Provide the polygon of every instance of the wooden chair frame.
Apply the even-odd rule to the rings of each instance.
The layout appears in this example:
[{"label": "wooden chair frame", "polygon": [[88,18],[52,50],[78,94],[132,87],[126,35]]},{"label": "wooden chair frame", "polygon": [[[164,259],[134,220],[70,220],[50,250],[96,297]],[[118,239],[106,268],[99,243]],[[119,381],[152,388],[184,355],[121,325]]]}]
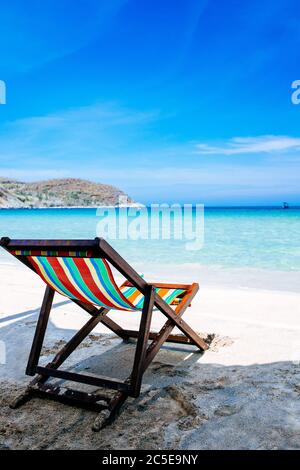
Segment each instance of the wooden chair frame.
[{"label": "wooden chair frame", "polygon": [[[14,402],[13,406],[17,407],[34,396],[44,396],[75,405],[84,406],[97,410],[109,409],[102,426],[112,421],[118,413],[122,405],[129,396],[138,397],[140,393],[143,374],[165,342],[192,344],[198,347],[201,351],[205,351],[208,347],[204,340],[181,318],[183,314],[192,301],[199,289],[198,284],[165,284],[161,283],[153,284],[147,283],[104,239],[96,238],[92,240],[11,240],[7,238],[1,238],[0,245],[8,251],[15,250],[34,250],[41,249],[61,251],[68,250],[91,250],[94,257],[106,258],[126,279],[125,285],[131,285],[137,288],[145,297],[138,331],[124,329],[108,316],[109,309],[97,307],[74,299],[70,299],[92,316],[87,322],[67,343],[55,356],[53,360],[44,367],[39,366],[39,361],[55,291],[48,286],[46,288],[26,369],[26,374],[35,377],[29,385],[25,393]],[[59,369],[62,364],[95,327],[100,322],[117,335],[124,340],[137,339],[133,368],[129,377],[124,381],[112,378],[80,374]],[[45,383],[51,377],[72,381],[117,391],[114,397],[110,398],[104,394],[84,392]],[[156,293],[155,287],[176,288],[185,289],[185,293],[174,310]],[[158,333],[150,332],[152,313],[154,305],[168,319]],[[31,269],[34,270],[24,255],[17,258]],[[174,326],[178,328],[184,335],[171,335]]]}]

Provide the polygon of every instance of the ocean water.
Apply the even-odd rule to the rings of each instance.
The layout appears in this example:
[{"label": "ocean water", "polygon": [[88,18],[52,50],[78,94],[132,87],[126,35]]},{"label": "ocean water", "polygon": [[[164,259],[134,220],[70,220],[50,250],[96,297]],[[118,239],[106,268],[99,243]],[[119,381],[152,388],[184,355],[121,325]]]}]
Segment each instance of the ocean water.
[{"label": "ocean water", "polygon": [[[202,248],[198,250],[188,250],[186,244],[186,240],[163,239],[153,240],[108,240],[130,262],[135,263],[143,261],[153,264],[170,265],[192,264],[205,266],[231,268],[257,268],[278,271],[300,271],[300,209],[292,209],[285,210],[273,208],[205,208],[204,213],[204,242]],[[23,210],[15,209],[11,210],[0,210],[0,236],[8,236],[12,238],[92,238],[105,235],[99,229],[100,219],[95,209],[35,209]],[[9,257],[1,252],[0,261],[7,262]],[[172,219],[172,224],[177,222],[176,217]]]}]

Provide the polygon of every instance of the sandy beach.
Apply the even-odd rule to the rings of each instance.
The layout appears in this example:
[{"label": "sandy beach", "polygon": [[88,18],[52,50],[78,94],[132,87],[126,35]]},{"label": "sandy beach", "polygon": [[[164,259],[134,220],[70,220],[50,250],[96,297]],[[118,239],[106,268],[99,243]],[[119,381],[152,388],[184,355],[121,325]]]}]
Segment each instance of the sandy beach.
[{"label": "sandy beach", "polygon": [[[159,352],[144,378],[141,396],[137,400],[129,399],[120,416],[114,424],[97,433],[91,430],[96,413],[45,400],[34,399],[17,410],[9,409],[9,404],[25,387],[30,379],[23,375],[45,286],[34,273],[21,266],[1,264],[0,269],[1,296],[0,301],[0,339],[5,346],[6,358],[0,366],[0,449],[300,449],[300,294],[297,290],[298,273],[294,274],[295,285],[290,289],[282,277],[281,289],[272,290],[267,282],[260,288],[255,283],[237,282],[237,287],[224,282],[213,283],[213,275],[208,283],[201,275],[196,279],[201,285],[200,292],[183,318],[203,336],[212,335],[211,348],[204,354],[200,354],[191,346],[168,345]],[[134,348],[133,344],[121,342],[100,324],[93,333],[69,359],[65,366],[73,370],[125,377],[132,361]],[[43,351],[42,363],[47,363],[54,354],[89,317],[67,299],[57,294]],[[135,313],[114,312],[111,317],[128,328],[136,328],[140,316]],[[176,274],[177,280],[192,278],[194,273],[180,268]],[[152,329],[157,330],[163,322],[161,315],[155,312]],[[168,269],[157,272],[167,280]]]}]

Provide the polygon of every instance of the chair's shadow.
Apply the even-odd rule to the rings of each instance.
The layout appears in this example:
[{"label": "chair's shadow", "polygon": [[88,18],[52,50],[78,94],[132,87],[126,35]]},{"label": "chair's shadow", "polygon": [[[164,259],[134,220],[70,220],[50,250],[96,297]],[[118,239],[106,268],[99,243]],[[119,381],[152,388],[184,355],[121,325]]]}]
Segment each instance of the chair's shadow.
[{"label": "chair's shadow", "polygon": [[[136,341],[132,340],[125,342],[107,329],[107,333],[91,333],[60,367],[61,369],[94,375],[102,375],[113,378],[124,380],[130,375],[133,365]],[[23,381],[30,381],[24,374],[34,332],[40,309],[37,308],[6,316],[0,320],[0,331],[7,342],[7,356],[5,378],[13,377]],[[143,384],[166,385],[168,381],[172,382],[178,374],[178,379],[184,378],[196,362],[201,358],[201,354],[195,346],[165,343],[157,354],[144,376]],[[39,362],[44,365],[52,360],[54,356],[59,350],[78,330],[60,328],[54,324],[50,316],[47,333],[45,340],[45,348]],[[53,303],[53,310],[73,302],[69,300]],[[81,384],[75,384],[78,389],[94,388]],[[58,379],[50,379],[48,380],[60,384],[67,383]],[[20,339],[10,341],[10,337],[14,339],[17,333]],[[9,323],[3,326],[4,321]],[[90,318],[87,314],[86,319]]]},{"label": "chair's shadow", "polygon": [[[11,315],[5,316],[2,318],[0,318],[0,324],[18,320],[22,321],[31,317],[35,319],[37,319],[38,316],[40,311],[40,306],[39,308],[31,309],[26,311]],[[66,304],[68,304],[71,302],[68,300],[64,301],[58,302],[55,304],[53,304],[52,309],[54,309]]]},{"label": "chair's shadow", "polygon": [[[99,336],[99,340],[94,340],[92,346],[89,341],[87,348],[81,348],[73,353],[60,368],[78,373],[104,376],[121,380],[126,380],[132,371],[136,342],[133,340],[127,342],[111,334],[102,334]],[[184,345],[172,345],[170,343],[163,345],[144,375],[143,385],[159,387],[168,385],[168,383],[174,383],[174,379],[184,380],[189,374],[194,364],[199,361],[202,355],[194,346]],[[77,388],[83,390],[93,390],[96,388],[80,384],[76,384]],[[67,383],[57,379],[51,379],[57,384],[62,385]],[[46,362],[51,359],[49,355]]]}]

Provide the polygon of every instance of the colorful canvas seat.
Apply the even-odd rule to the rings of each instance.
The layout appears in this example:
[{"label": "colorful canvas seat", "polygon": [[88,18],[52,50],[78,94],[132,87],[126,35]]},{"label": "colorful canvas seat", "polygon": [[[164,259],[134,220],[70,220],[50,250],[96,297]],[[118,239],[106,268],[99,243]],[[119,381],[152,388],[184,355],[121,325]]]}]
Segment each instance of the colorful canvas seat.
[{"label": "colorful canvas seat", "polygon": [[[94,305],[107,308],[121,310],[142,310],[144,302],[144,295],[137,289],[133,286],[124,285],[119,288],[114,279],[112,271],[107,261],[102,258],[94,258],[91,253],[87,252],[73,251],[67,251],[59,256],[57,251],[33,250],[12,250],[11,253],[15,256],[25,256],[33,268],[46,284],[62,295],[72,299],[76,299],[83,302]],[[171,305],[176,303],[176,299],[184,293],[184,289],[161,288],[157,287],[156,291],[164,300],[167,304]]]},{"label": "colorful canvas seat", "polygon": [[[124,285],[126,286],[121,286],[120,291],[133,306],[138,310],[142,310],[144,301],[144,296],[139,290],[132,286],[128,286]],[[186,289],[172,288],[168,288],[156,287],[156,293],[169,305],[175,305],[179,303],[179,299],[184,293]]]}]

